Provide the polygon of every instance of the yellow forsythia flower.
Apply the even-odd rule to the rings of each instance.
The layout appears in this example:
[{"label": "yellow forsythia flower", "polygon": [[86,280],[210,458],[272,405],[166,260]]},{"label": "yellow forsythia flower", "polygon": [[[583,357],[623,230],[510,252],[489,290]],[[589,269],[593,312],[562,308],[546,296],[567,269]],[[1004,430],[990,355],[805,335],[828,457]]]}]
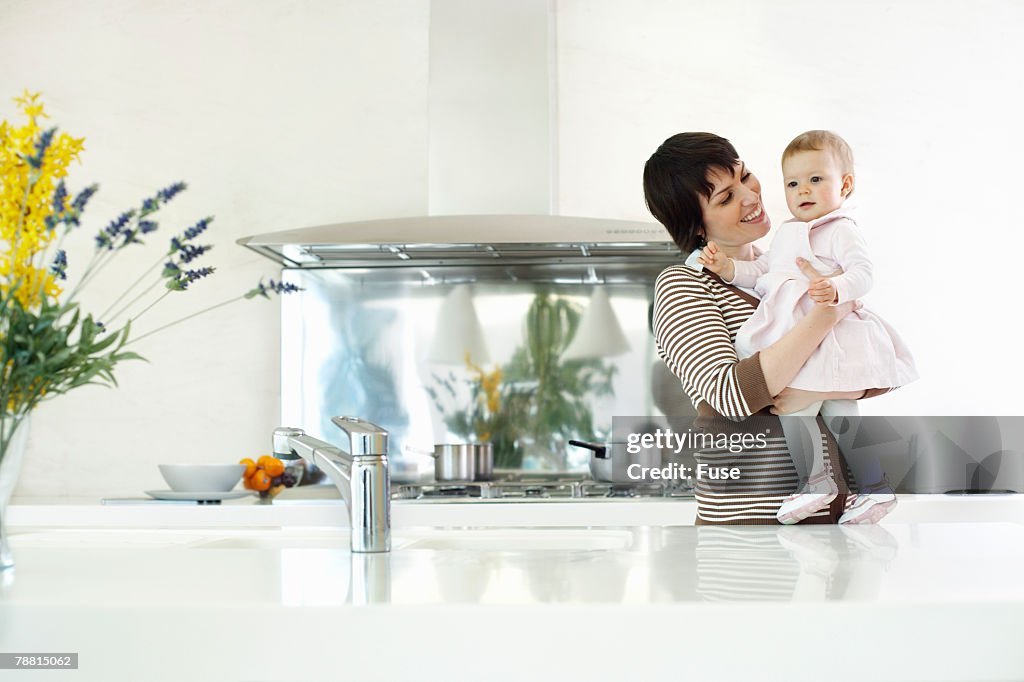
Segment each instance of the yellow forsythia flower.
[{"label": "yellow forsythia flower", "polygon": [[39,306],[42,296],[56,297],[61,291],[49,269],[49,263],[37,262],[36,256],[44,251],[53,238],[53,230],[46,227],[46,219],[54,213],[53,197],[57,182],[66,175],[69,164],[78,158],[85,140],[60,133],[54,135],[38,170],[25,160],[36,154],[36,143],[43,131],[40,120],[47,117],[42,103],[38,101],[39,93],[26,93],[14,100],[27,120],[21,127],[0,121],[0,240],[5,244],[0,250],[0,291],[5,293],[16,284],[20,284],[15,297],[24,308]]}]

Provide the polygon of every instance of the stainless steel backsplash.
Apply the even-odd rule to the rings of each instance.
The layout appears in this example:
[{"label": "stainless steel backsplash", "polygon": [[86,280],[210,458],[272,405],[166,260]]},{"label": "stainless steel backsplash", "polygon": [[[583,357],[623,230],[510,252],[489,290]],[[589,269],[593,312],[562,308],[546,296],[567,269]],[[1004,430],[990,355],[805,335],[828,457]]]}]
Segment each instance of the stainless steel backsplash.
[{"label": "stainless steel backsplash", "polygon": [[[435,443],[515,439],[517,452],[503,459],[511,468],[585,472],[589,453],[564,446],[569,438],[600,440],[608,438],[614,415],[688,414],[693,408],[655,351],[648,316],[656,270],[639,266],[599,273],[580,276],[578,267],[563,271],[555,264],[531,272],[501,273],[492,268],[448,270],[439,278],[416,267],[379,269],[285,269],[284,279],[303,288],[298,294],[282,297],[282,424],[300,426],[313,436],[331,441],[337,437],[329,419],[337,414],[365,417],[390,431],[392,457],[431,452]],[[601,286],[616,320],[601,319],[599,325],[620,327],[628,347],[602,347],[614,331],[577,330],[595,337],[582,345],[584,358],[564,361],[565,347],[572,339],[564,332],[581,320]],[[468,366],[463,352],[480,345],[459,335],[457,328],[466,329],[442,304],[461,286],[461,306],[471,300],[489,358],[470,357]]]}]

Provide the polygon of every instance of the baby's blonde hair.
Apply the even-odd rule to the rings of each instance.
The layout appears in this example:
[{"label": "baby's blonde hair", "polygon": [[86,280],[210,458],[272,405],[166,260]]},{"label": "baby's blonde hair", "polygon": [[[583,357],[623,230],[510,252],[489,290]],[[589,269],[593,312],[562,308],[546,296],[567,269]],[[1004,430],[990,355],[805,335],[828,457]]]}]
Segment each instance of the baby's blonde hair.
[{"label": "baby's blonde hair", "polygon": [[[837,161],[843,175],[854,175],[854,162],[852,150],[847,142],[837,134],[826,130],[811,130],[800,134],[789,143],[782,154],[782,163],[797,153],[807,151],[829,151]],[[850,195],[854,191],[851,186]]]}]

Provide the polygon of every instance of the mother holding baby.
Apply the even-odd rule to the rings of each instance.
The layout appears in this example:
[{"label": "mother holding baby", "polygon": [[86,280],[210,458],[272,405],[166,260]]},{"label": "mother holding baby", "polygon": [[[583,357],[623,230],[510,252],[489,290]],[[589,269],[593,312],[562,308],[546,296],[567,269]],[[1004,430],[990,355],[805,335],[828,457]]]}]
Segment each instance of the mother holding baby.
[{"label": "mother holding baby", "polygon": [[[761,301],[750,288],[739,288],[710,270],[722,271],[722,256],[730,264],[754,263],[762,255],[752,244],[770,231],[771,223],[761,200],[761,185],[728,140],[709,133],[681,133],[666,140],[646,163],[643,181],[647,206],[687,257],[684,264],[669,267],[657,278],[653,322],[658,353],[679,379],[701,417],[724,417],[734,423],[755,415],[791,414],[830,400],[857,400],[885,393],[899,383],[855,390],[813,391],[791,388],[807,362],[845,317],[864,318],[856,298],[843,301],[825,275],[803,258],[795,258],[792,269],[805,277],[810,300],[790,328],[753,354],[736,352],[737,332],[756,312]],[[831,433],[819,419],[818,436],[825,440],[824,460],[832,495],[817,497],[825,503],[807,506],[807,481],[815,479],[815,471],[800,470],[801,457],[793,457],[782,428],[771,428],[766,447],[738,454],[710,451],[698,453],[698,461],[729,462],[742,468],[741,480],[729,482],[727,487],[697,483],[697,524],[773,524],[778,522],[837,523],[877,521],[896,501],[878,463],[849,461],[862,493],[860,499],[847,494],[844,460]],[[785,508],[804,504],[799,516],[783,515]],[[707,261],[718,256],[717,268]]]}]

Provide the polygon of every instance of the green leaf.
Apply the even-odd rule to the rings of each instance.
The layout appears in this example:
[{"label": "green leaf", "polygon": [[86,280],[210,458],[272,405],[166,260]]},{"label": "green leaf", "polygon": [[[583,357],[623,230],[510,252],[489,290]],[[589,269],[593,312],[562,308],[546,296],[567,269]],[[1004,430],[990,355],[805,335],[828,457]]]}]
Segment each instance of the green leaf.
[{"label": "green leaf", "polygon": [[97,343],[90,346],[88,351],[91,353],[98,353],[104,350],[119,340],[120,335],[116,334],[109,334]]},{"label": "green leaf", "polygon": [[116,362],[119,362],[127,360],[138,360],[146,362],[150,362],[146,358],[134,352],[125,352],[119,353],[110,357]]}]

